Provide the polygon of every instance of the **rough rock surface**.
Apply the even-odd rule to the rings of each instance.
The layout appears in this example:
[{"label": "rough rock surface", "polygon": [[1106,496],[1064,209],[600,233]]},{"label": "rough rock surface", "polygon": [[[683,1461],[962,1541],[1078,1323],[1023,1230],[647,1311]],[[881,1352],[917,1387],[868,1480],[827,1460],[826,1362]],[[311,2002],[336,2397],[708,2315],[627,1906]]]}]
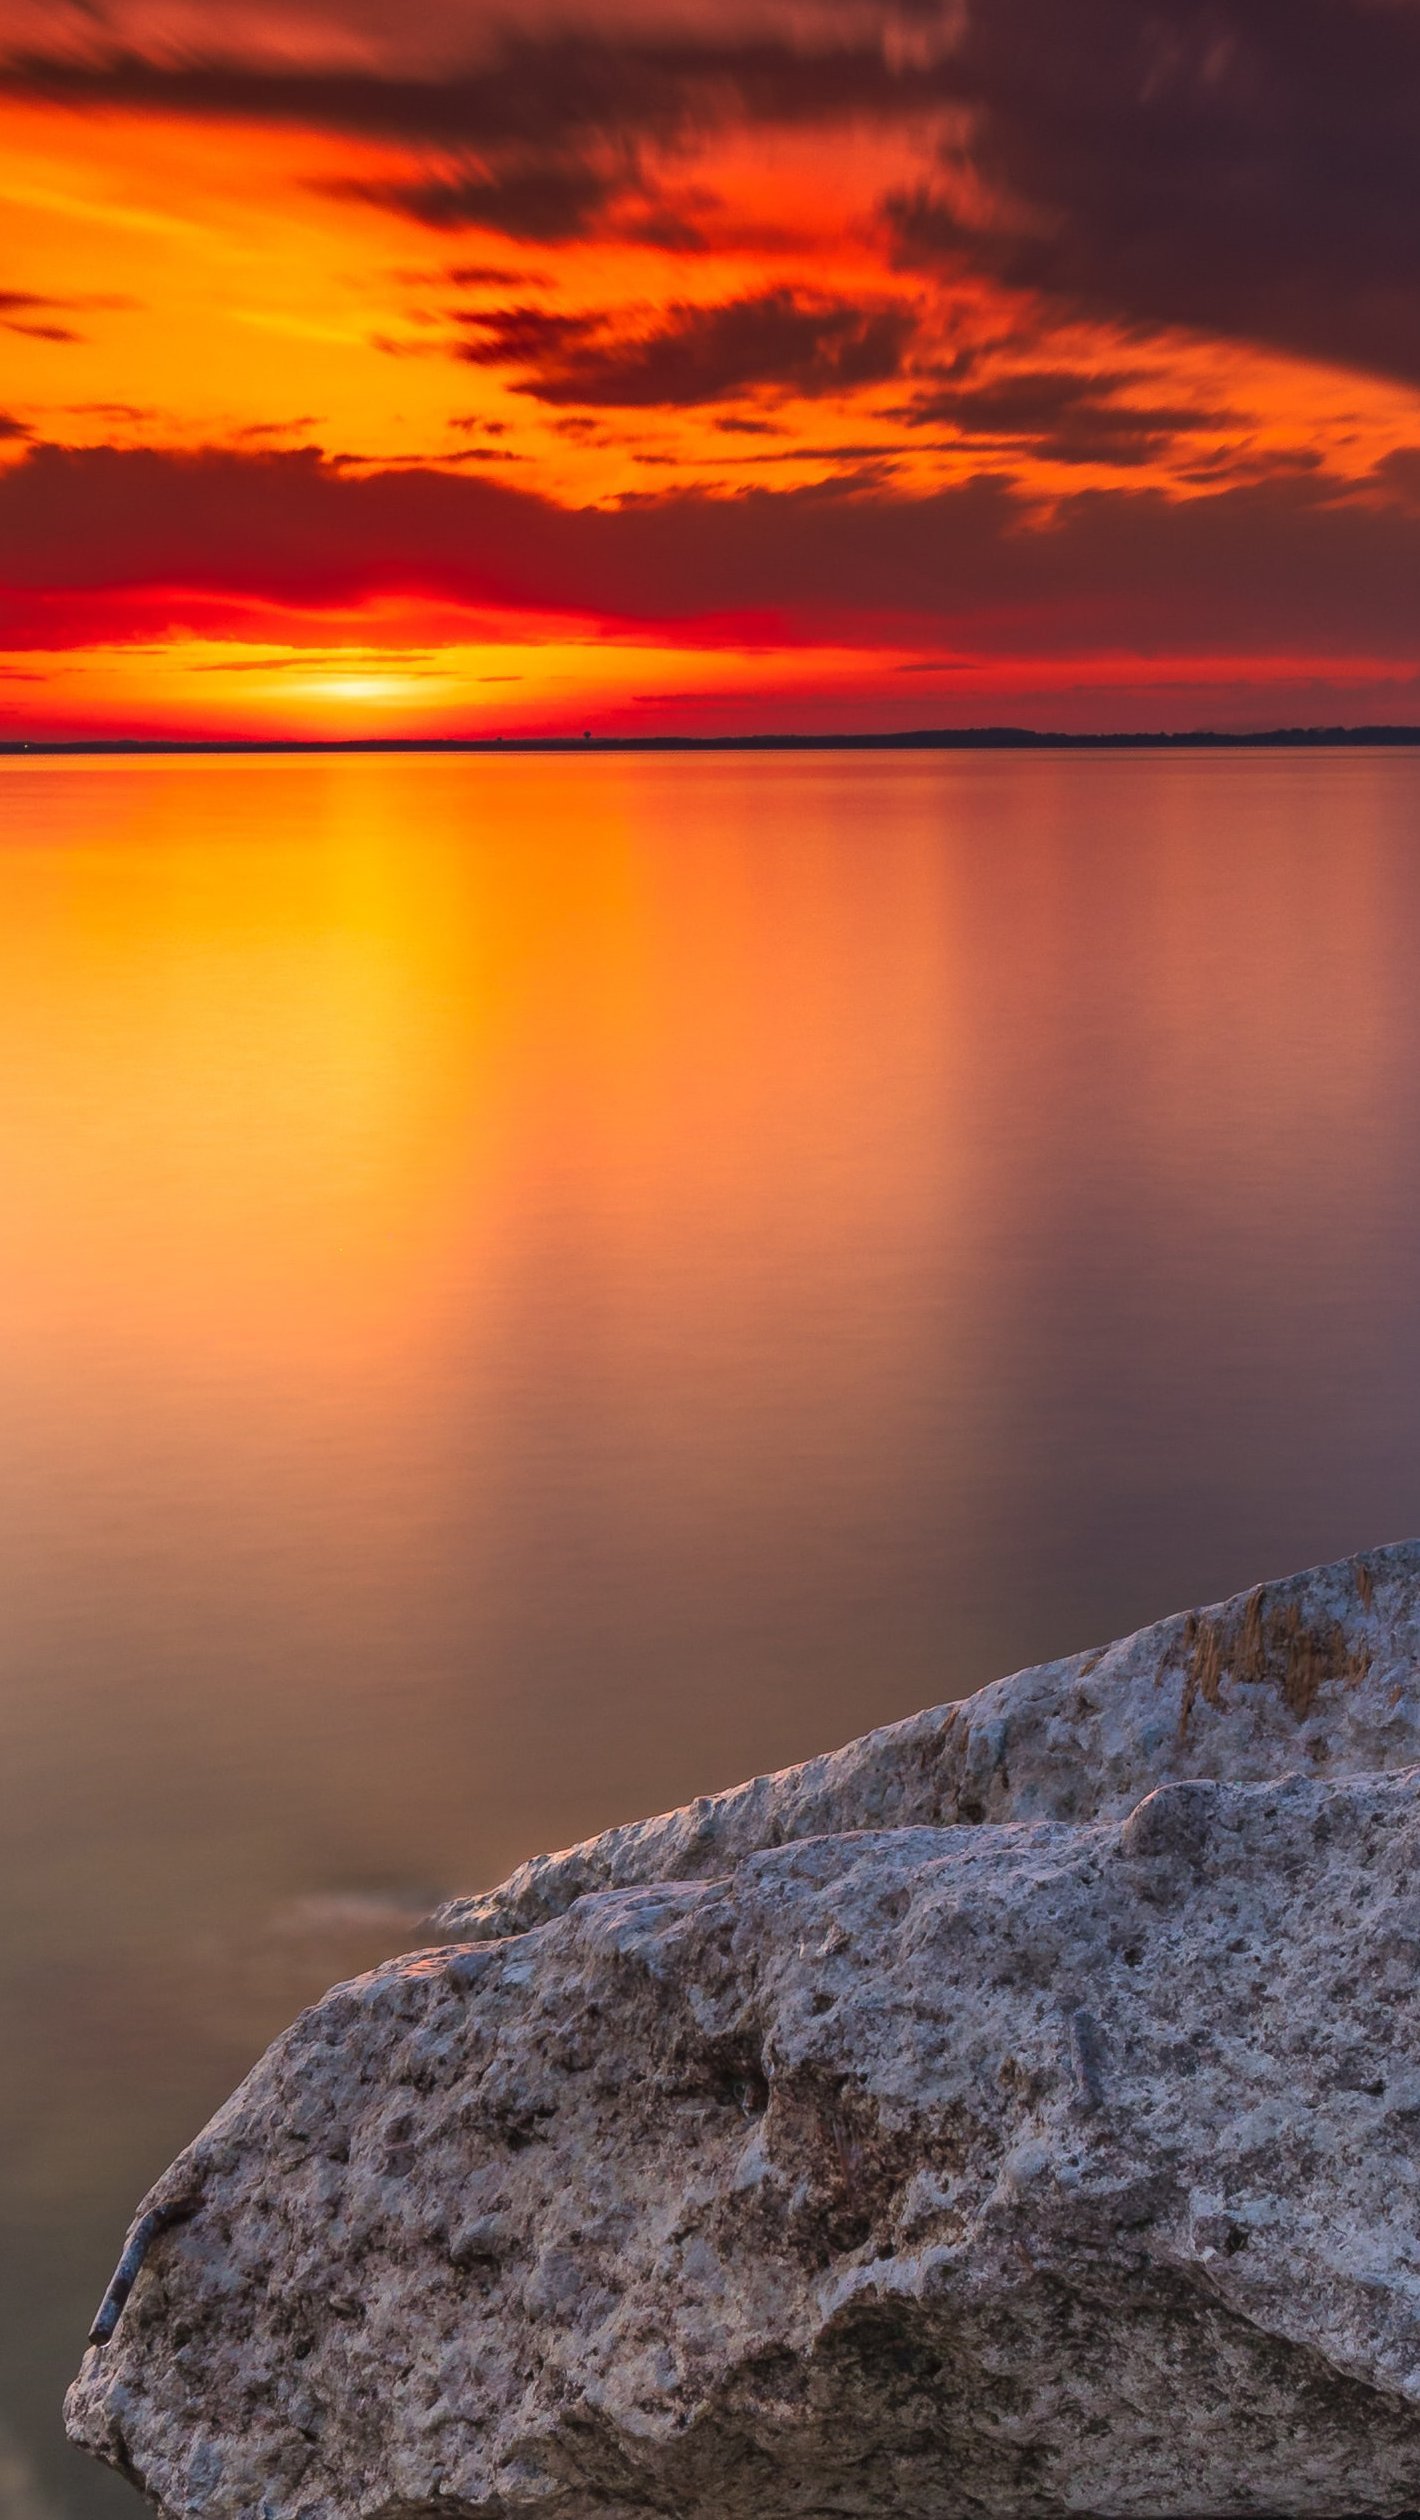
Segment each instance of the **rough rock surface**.
[{"label": "rough rock surface", "polygon": [[798,1770],[532,1867],[450,1918],[465,1937],[339,1988],[300,2019],[145,2202],[151,2244],[111,2341],[90,2351],[68,2401],[71,2434],[176,2515],[271,2520],[663,2513],[675,2520],[979,2520],[979,2515],[1341,2515],[1420,2506],[1420,1773],[1420,1547],[1382,1550],[1016,1679]]}]

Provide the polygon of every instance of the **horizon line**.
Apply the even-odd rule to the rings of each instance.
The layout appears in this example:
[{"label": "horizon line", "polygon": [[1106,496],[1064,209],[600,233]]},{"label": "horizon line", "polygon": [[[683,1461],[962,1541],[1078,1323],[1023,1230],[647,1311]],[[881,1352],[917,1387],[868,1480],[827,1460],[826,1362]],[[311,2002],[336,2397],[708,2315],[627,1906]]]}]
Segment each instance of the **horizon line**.
[{"label": "horizon line", "polygon": [[1420,725],[1298,726],[1245,731],[1223,730],[1061,732],[1008,725],[873,732],[692,734],[491,735],[302,737],[138,736],[0,737],[0,759],[27,756],[495,753],[540,754],[914,750],[1026,750],[1273,749],[1420,745]]}]

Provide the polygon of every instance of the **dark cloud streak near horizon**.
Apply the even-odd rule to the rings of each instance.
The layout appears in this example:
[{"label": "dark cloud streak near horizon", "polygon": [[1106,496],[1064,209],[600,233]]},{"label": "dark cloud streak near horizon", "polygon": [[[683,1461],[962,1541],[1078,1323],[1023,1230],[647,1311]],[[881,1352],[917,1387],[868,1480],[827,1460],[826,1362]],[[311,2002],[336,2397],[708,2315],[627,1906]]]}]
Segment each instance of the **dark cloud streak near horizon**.
[{"label": "dark cloud streak near horizon", "polygon": [[566,509],[532,491],[422,468],[355,476],[306,453],[179,457],[142,450],[36,448],[0,475],[0,543],[8,558],[0,624],[13,647],[90,634],[138,593],[152,618],[181,623],[213,599],[317,610],[377,597],[406,596],[633,628],[668,624],[779,625],[800,639],[930,637],[971,643],[979,651],[1081,654],[1107,649],[1265,653],[1312,642],[1320,653],[1410,657],[1420,642],[1420,503],[1403,471],[1372,494],[1341,496],[1310,480],[1268,481],[1181,503],[1152,490],[1075,493],[1044,523],[1000,480],[979,480],[919,498],[831,487],[717,498],[686,492],[610,508]]}]

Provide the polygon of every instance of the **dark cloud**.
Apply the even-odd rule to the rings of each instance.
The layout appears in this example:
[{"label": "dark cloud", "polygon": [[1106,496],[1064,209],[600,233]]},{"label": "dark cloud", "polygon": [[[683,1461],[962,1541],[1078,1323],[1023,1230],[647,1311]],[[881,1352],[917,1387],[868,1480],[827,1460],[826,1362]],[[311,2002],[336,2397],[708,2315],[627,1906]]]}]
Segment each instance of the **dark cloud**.
[{"label": "dark cloud", "polygon": [[1420,505],[1420,445],[1396,448],[1379,462],[1373,477],[1384,494]]},{"label": "dark cloud", "polygon": [[1056,462],[1138,465],[1163,452],[1177,437],[1238,425],[1238,413],[1186,405],[1121,403],[1112,397],[1141,381],[1134,371],[1076,371],[1057,368],[1015,372],[983,386],[949,384],[920,393],[892,415],[913,427],[950,428],[963,438],[1023,449]]},{"label": "dark cloud", "polygon": [[597,337],[605,328],[608,318],[598,313],[572,314],[523,304],[465,312],[458,319],[482,337],[461,349],[460,356],[478,365],[532,364],[568,355],[575,345]]},{"label": "dark cloud", "polygon": [[467,318],[474,334],[458,354],[475,365],[512,365],[533,371],[516,389],[546,404],[620,408],[691,407],[762,388],[814,398],[897,377],[916,328],[912,311],[899,306],[867,308],[777,289],[711,306],[673,305],[650,330],[620,339],[595,317],[566,317],[523,306],[489,311]]},{"label": "dark cloud", "polygon": [[393,210],[432,229],[480,228],[517,240],[548,245],[584,236],[602,224],[611,205],[635,189],[634,180],[625,171],[611,171],[574,160],[432,175],[414,180],[328,184],[323,189],[339,198],[359,199]]},{"label": "dark cloud", "polygon": [[813,51],[784,40],[611,40],[565,30],[553,37],[508,37],[482,65],[440,77],[405,77],[216,60],[155,59],[131,50],[100,59],[23,55],[0,59],[0,90],[90,110],[115,108],[212,120],[248,120],[334,131],[418,149],[426,161],[415,174],[324,188],[370,201],[435,230],[478,228],[523,242],[551,244],[588,234],[617,214],[627,231],[674,252],[701,249],[696,219],[655,184],[645,162],[731,125],[820,126],[871,119],[918,120],[941,104],[937,76],[894,58],[880,43],[835,44]]},{"label": "dark cloud", "polygon": [[57,320],[58,316],[71,311],[130,310],[137,301],[124,297],[81,295],[51,295],[13,289],[0,289],[0,327],[14,334],[56,344],[75,346],[87,338],[68,324]]},{"label": "dark cloud", "polygon": [[52,344],[75,345],[82,343],[85,337],[70,327],[52,322],[42,322],[0,317],[0,327],[10,333]]},{"label": "dark cloud", "polygon": [[365,648],[349,646],[339,647],[301,646],[281,654],[252,657],[224,657],[196,660],[189,670],[207,673],[262,673],[293,671],[305,673],[315,668],[376,666],[383,668],[396,664],[418,670],[439,670],[440,660],[436,649],[391,647]]},{"label": "dark cloud", "polygon": [[480,67],[440,77],[404,78],[367,72],[248,65],[233,59],[155,59],[130,50],[97,60],[13,54],[0,61],[0,90],[77,107],[121,108],[201,119],[277,123],[470,153],[578,151],[636,141],[668,146],[731,123],[809,126],[872,119],[916,120],[941,101],[944,74],[892,56],[881,44],[846,44],[808,51],[787,40],[610,41],[573,31],[548,38],[510,38]]},{"label": "dark cloud", "polygon": [[[1420,379],[1420,188],[1414,175],[1420,120],[1420,9],[1410,0],[1103,0],[971,0],[953,75],[974,119],[963,162],[936,186],[905,186],[887,205],[899,255],[908,264],[976,268],[1110,317],[1231,334],[1378,373]],[[969,168],[969,188],[950,179]]]},{"label": "dark cloud", "polygon": [[140,303],[132,297],[108,294],[40,294],[26,290],[0,289],[0,314],[25,313],[53,310],[64,311],[132,310]]},{"label": "dark cloud", "polygon": [[[917,131],[924,151],[951,108],[954,136],[937,175],[920,155],[885,208],[894,253],[912,266],[982,271],[1078,310],[1147,327],[1186,325],[1420,381],[1420,189],[1413,172],[1420,117],[1420,5],[1408,0],[938,0],[917,10],[920,41],[896,44],[862,31],[866,13],[845,14],[835,43],[830,13],[748,42],[737,28],[664,37],[579,29],[505,36],[478,63],[420,75],[129,50],[0,60],[0,88],[75,106],[278,123],[347,133],[419,153],[417,168],[376,187],[375,198],[429,227],[478,226],[522,240],[556,241],[620,219],[680,251],[700,244],[694,212],[661,197],[654,177],[667,158],[729,128],[828,129],[862,120]],[[225,16],[213,9],[214,48]]]},{"label": "dark cloud", "polygon": [[705,636],[764,635],[864,643],[894,639],[976,653],[1410,657],[1420,642],[1420,517],[1409,503],[1293,476],[1175,501],[1155,489],[1076,492],[1042,521],[1001,480],[981,480],[915,498],[841,482],[802,491],[647,497],[613,509],[568,510],[499,480],[423,468],[354,476],[310,453],[179,456],[139,451],[31,449],[0,475],[0,615],[10,647],[97,634],[95,624],[167,628],[244,604],[315,609],[389,596],[572,617],[616,627],[699,624]]},{"label": "dark cloud", "polygon": [[739,457],[709,459],[716,461],[730,460],[753,465],[795,464],[804,461],[831,461],[864,465],[885,458],[898,458],[907,450],[899,443],[888,442],[838,443],[797,442],[768,449],[761,448]]},{"label": "dark cloud", "polygon": [[[494,287],[505,288],[516,285],[548,285],[548,275],[516,270],[504,266],[485,264],[461,264],[435,276],[456,287]],[[416,280],[429,276],[416,274]]]},{"label": "dark cloud", "polygon": [[299,431],[310,431],[322,425],[323,414],[304,414],[282,421],[251,422],[239,427],[234,433],[237,439],[258,441],[269,438],[274,440],[289,436]]},{"label": "dark cloud", "polygon": [[711,239],[704,222],[704,214],[719,207],[719,196],[702,192],[679,200],[648,187],[642,202],[630,201],[617,224],[618,233],[628,239],[671,253],[694,254],[709,250]]}]

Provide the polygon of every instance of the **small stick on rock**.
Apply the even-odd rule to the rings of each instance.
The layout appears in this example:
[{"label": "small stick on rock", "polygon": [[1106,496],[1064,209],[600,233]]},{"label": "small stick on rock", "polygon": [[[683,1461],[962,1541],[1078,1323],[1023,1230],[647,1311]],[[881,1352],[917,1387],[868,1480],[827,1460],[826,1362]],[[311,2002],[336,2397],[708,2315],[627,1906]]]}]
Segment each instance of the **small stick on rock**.
[{"label": "small stick on rock", "polygon": [[117,2266],[90,2329],[88,2342],[100,2347],[107,2343],[114,2333],[138,2275],[155,2240],[170,2226],[190,2218],[195,2211],[197,2200],[189,2198],[151,2208],[134,2223]]},{"label": "small stick on rock", "polygon": [[1099,2026],[1090,2012],[1082,2007],[1071,2012],[1068,2025],[1071,2062],[1080,2106],[1090,2111],[1098,2110],[1103,2104],[1102,2075],[1102,2040]]}]

